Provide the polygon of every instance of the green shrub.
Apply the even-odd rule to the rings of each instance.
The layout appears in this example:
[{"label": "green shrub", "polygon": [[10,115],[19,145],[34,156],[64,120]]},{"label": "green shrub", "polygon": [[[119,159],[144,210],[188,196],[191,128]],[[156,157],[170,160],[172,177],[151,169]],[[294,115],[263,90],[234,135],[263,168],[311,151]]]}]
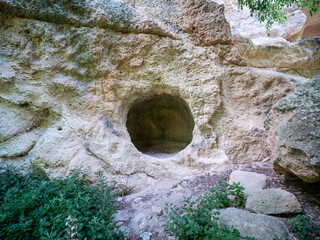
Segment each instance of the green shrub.
[{"label": "green shrub", "polygon": [[96,173],[96,184],[92,185],[92,182],[88,179],[89,170],[75,169],[64,179],[60,179],[48,180],[38,174],[21,175],[11,168],[7,168],[6,171],[0,174],[0,239],[109,239],[124,239],[124,233],[117,231],[112,215],[116,212],[116,202],[108,187],[105,179],[101,172]]},{"label": "green shrub", "polygon": [[313,224],[308,216],[300,215],[298,215],[294,218],[289,220],[289,227],[290,231],[294,233],[298,238],[300,240],[313,240],[320,239],[320,226]]},{"label": "green shrub", "polygon": [[[231,227],[220,227],[216,216],[219,214],[218,209],[232,206],[240,206],[244,204],[245,199],[243,191],[245,189],[237,183],[230,185],[225,182],[227,181],[220,181],[219,187],[212,187],[210,192],[205,193],[204,195],[199,197],[194,201],[190,198],[185,198],[181,207],[179,207],[173,204],[166,204],[165,210],[168,215],[168,221],[166,225],[166,229],[168,233],[174,236],[178,239],[183,239],[185,240],[192,239],[203,240],[201,239],[230,240],[240,239],[238,231]],[[233,196],[234,201],[230,201],[230,196]]]}]

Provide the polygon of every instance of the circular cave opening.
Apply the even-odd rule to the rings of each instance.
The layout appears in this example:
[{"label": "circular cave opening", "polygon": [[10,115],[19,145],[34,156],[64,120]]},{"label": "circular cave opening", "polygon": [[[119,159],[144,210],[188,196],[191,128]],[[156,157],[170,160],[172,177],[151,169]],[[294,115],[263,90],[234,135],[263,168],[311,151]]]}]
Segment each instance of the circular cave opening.
[{"label": "circular cave opening", "polygon": [[148,155],[161,156],[164,154],[173,154],[182,150],[192,141],[194,125],[194,120],[189,107],[185,101],[180,97],[167,94],[162,94],[160,95],[155,95],[146,99],[141,100],[135,103],[128,112],[126,125],[132,142],[139,151]]}]

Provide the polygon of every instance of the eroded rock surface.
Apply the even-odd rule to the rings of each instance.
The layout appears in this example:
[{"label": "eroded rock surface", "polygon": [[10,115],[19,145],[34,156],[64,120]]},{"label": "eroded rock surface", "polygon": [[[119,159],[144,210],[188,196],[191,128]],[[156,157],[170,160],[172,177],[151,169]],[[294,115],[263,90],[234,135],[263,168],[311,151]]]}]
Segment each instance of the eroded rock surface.
[{"label": "eroded rock surface", "polygon": [[[219,57],[215,52],[201,46],[232,43],[229,26],[223,15],[223,6],[209,1],[176,1],[171,4],[182,9],[181,19],[170,15],[170,21],[162,21],[165,17],[164,6],[155,10],[163,12],[157,16],[152,14],[151,8],[139,10],[123,2],[115,1],[82,1],[78,2],[56,1],[37,2],[0,0],[1,63],[0,67],[1,127],[1,164],[24,162],[43,168],[49,177],[64,176],[71,169],[81,165],[91,167],[93,171],[101,170],[108,176],[109,184],[124,194],[139,190],[160,179],[173,178],[195,174],[205,170],[227,170],[231,165],[229,159],[223,150],[217,147],[215,133],[208,121],[221,103],[220,88],[223,72]],[[183,99],[189,107],[194,120],[188,134],[188,146],[182,151],[167,155],[146,155],[137,150],[131,141],[126,125],[128,111],[136,101],[164,94]],[[34,130],[36,137],[28,138],[21,135]],[[186,27],[180,28],[179,20],[185,22]],[[214,26],[212,31],[205,31]],[[21,148],[14,148],[17,143]],[[27,170],[28,164],[22,166]]]},{"label": "eroded rock surface", "polygon": [[299,40],[301,39],[307,18],[302,10],[294,6],[284,9],[288,16],[288,20],[282,24],[276,22],[268,33],[265,27],[265,23],[260,23],[256,15],[251,16],[250,11],[246,6],[241,10],[238,6],[238,1],[234,0],[214,0],[219,3],[224,4],[225,8],[225,15],[228,22],[230,23],[232,35],[234,38],[239,37],[243,37],[252,39],[256,38],[265,37],[275,37],[285,39],[292,41]]},{"label": "eroded rock surface", "polygon": [[[2,167],[7,163],[19,165],[26,171],[30,165],[42,168],[49,177],[65,176],[70,169],[80,166],[91,167],[93,171],[103,170],[111,186],[124,194],[138,191],[160,180],[179,178],[209,171],[222,171],[230,169],[233,163],[260,161],[268,156],[269,152],[266,130],[263,123],[273,104],[320,71],[316,61],[319,57],[318,38],[291,45],[285,42],[278,48],[262,46],[249,40],[232,41],[230,27],[223,14],[224,6],[208,0],[196,0],[152,1],[137,0],[133,1],[22,1],[0,0],[0,161]],[[139,151],[132,142],[127,128],[128,112],[137,101],[143,101],[163,94],[182,99],[187,105],[194,120],[187,141],[179,137],[173,140],[177,142],[184,140],[184,148],[180,151],[147,155]],[[161,138],[166,129],[157,128],[157,138]],[[281,53],[270,60],[262,60],[277,53],[274,49],[278,49]],[[171,122],[178,115],[172,114],[166,123]],[[171,135],[165,135],[171,143]]]},{"label": "eroded rock surface", "polygon": [[278,101],[270,112],[266,121],[266,125],[269,131],[269,140],[273,147],[271,149],[271,154],[277,171],[283,173],[292,174],[307,182],[314,182],[319,181],[320,177],[320,123],[319,119],[320,113],[320,76],[317,76],[295,90],[295,92]]},{"label": "eroded rock surface", "polygon": [[320,36],[291,43],[290,42],[282,41],[281,39],[259,38],[252,40],[241,38],[237,39],[236,43],[242,56],[248,59],[248,65],[253,67],[262,68],[271,68],[280,72],[297,75],[296,74],[309,78],[315,77],[320,74],[320,69],[319,65],[320,59]]}]

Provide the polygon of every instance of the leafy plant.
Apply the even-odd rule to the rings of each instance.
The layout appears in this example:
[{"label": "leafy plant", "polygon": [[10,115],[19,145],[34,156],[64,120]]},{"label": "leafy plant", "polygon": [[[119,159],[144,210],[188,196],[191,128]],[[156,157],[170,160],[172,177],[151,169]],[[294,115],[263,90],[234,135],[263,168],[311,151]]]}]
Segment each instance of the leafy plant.
[{"label": "leafy plant", "polygon": [[[165,210],[169,218],[166,227],[167,232],[178,239],[182,239],[186,240],[191,239],[204,240],[208,239],[225,240],[231,240],[240,239],[238,231],[232,227],[223,227],[219,225],[216,215],[219,215],[218,209],[233,206],[239,206],[244,204],[245,199],[243,191],[245,189],[237,183],[231,185],[227,184],[223,179],[217,187],[212,187],[210,191],[199,197],[193,201],[191,197],[184,199],[182,206],[177,206],[171,203],[166,204]],[[235,199],[231,201],[230,195]]]},{"label": "leafy plant", "polygon": [[77,169],[73,170],[65,179],[58,179],[48,180],[38,174],[31,174],[23,175],[18,173],[12,168],[8,167],[4,172],[0,173],[0,239],[72,239],[113,239],[124,239],[124,233],[118,231],[113,220],[112,216],[116,211],[116,202],[107,185],[106,180],[101,172],[96,173],[96,184],[92,184],[89,178],[90,170]]},{"label": "leafy plant", "polygon": [[67,226],[66,230],[66,234],[65,238],[68,240],[76,240],[77,238],[77,218],[73,218],[70,214],[67,219],[66,226]]},{"label": "leafy plant", "polygon": [[289,220],[289,229],[297,236],[299,240],[315,240],[320,238],[320,226],[315,225],[311,222],[309,217],[304,215],[298,215],[294,218]]}]

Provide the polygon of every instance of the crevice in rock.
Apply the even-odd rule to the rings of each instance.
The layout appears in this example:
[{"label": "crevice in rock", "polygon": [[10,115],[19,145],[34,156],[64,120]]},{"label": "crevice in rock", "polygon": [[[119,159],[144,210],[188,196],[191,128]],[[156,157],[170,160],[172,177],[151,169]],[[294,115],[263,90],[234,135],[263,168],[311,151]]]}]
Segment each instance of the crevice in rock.
[{"label": "crevice in rock", "polygon": [[111,172],[111,174],[116,174],[117,172],[111,165],[102,158],[95,154],[90,148],[90,144],[89,142],[85,142],[83,145],[83,146],[86,150],[89,155],[91,155],[101,161],[105,164],[107,165]]},{"label": "crevice in rock", "polygon": [[135,171],[135,172],[128,174],[125,175],[129,177],[130,176],[132,176],[136,174],[145,174],[146,176],[155,180],[157,180],[155,177],[149,174],[144,171]]}]

